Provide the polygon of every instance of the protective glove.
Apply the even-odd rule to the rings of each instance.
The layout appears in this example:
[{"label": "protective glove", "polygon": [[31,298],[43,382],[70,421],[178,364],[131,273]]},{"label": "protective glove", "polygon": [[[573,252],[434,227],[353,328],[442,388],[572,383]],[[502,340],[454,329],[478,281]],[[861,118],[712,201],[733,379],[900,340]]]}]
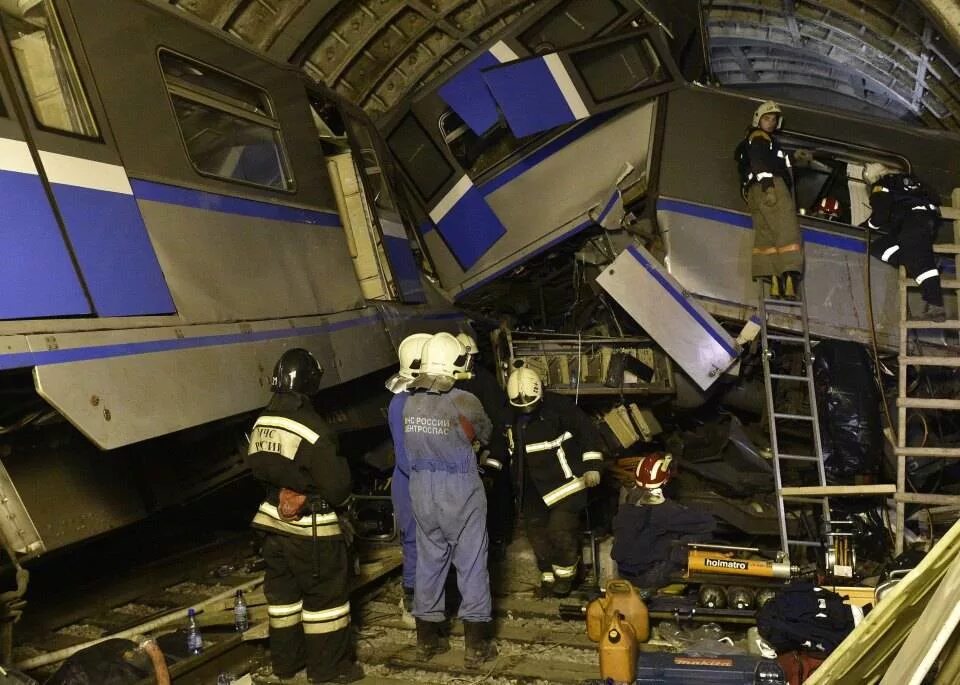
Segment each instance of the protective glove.
[{"label": "protective glove", "polygon": [[591,488],[596,486],[600,483],[601,475],[599,471],[594,470],[585,472],[583,477],[586,487]]},{"label": "protective glove", "polygon": [[770,207],[777,205],[777,197],[773,188],[772,187],[763,191],[762,202],[765,206]]}]

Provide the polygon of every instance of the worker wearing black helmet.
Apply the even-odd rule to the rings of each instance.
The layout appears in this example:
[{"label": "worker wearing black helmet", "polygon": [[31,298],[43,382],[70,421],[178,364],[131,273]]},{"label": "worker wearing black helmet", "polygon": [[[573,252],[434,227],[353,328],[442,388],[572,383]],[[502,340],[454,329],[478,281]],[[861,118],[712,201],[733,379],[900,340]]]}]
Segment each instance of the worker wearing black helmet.
[{"label": "worker wearing black helmet", "polygon": [[350,640],[349,568],[347,547],[337,510],[347,504],[351,494],[351,477],[347,461],[339,455],[336,437],[312,406],[311,396],[320,391],[323,368],[310,352],[300,348],[286,351],[275,366],[271,384],[275,394],[252,428],[246,460],[254,475],[266,487],[266,496],[251,524],[266,534],[261,549],[266,566],[264,591],[268,604],[271,655],[274,673],[282,680],[295,676],[305,665],[310,683],[332,682],[347,683],[363,678],[362,669],[353,661]]}]

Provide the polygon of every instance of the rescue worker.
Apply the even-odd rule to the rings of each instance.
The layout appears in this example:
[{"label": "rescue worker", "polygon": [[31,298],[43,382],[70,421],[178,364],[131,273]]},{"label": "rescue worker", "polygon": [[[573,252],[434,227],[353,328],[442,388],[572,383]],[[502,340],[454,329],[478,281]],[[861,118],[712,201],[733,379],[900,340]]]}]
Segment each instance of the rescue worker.
[{"label": "rescue worker", "polygon": [[246,460],[255,477],[266,486],[266,496],[251,524],[266,534],[261,551],[266,565],[264,591],[268,604],[270,648],[274,674],[282,679],[292,677],[305,666],[310,683],[332,682],[349,683],[363,678],[362,669],[353,661],[350,640],[350,621],[348,549],[335,508],[346,506],[351,495],[351,474],[346,460],[338,454],[337,437],[315,411],[310,400],[320,389],[323,368],[309,351],[299,348],[286,351],[275,365],[272,380],[273,397],[253,426]]},{"label": "rescue worker", "polygon": [[670,478],[672,456],[668,453],[650,453],[638,461],[634,475],[635,487],[624,489],[621,504],[613,522],[614,541],[610,556],[617,562],[619,575],[639,588],[656,588],[669,584],[671,579],[681,574],[687,560],[687,543],[709,541],[717,523],[710,514],[683,506],[664,497],[663,488]]},{"label": "rescue worker", "polygon": [[795,298],[799,279],[803,271],[803,256],[800,230],[792,190],[792,174],[790,157],[780,146],[775,134],[782,124],[782,109],[772,100],[761,104],[754,112],[751,126],[745,138],[737,147],[735,153],[741,184],[741,193],[750,210],[754,229],[754,241],[751,271],[753,279],[770,279],[772,297]]},{"label": "rescue worker", "polygon": [[939,271],[936,266],[933,249],[940,218],[939,199],[918,179],[912,175],[895,171],[879,163],[869,163],[864,167],[863,180],[871,187],[870,202],[872,213],[866,224],[869,228],[885,231],[886,235],[872,237],[871,255],[895,267],[903,265],[909,277],[914,279],[920,287],[925,306],[919,317],[933,321],[945,321],[945,316]]},{"label": "rescue worker", "polygon": [[405,619],[412,612],[416,566],[416,530],[409,490],[409,464],[404,447],[403,410],[408,395],[408,386],[419,373],[421,351],[425,342],[431,338],[431,334],[418,333],[406,337],[398,347],[399,371],[386,381],[386,388],[395,394],[388,406],[388,423],[394,447],[395,463],[391,481],[391,496],[402,544],[402,583],[403,591],[402,608]]},{"label": "rescue worker", "polygon": [[464,626],[466,668],[476,668],[497,654],[491,635],[492,606],[487,561],[486,501],[473,442],[489,442],[492,425],[480,402],[474,395],[453,387],[456,375],[466,366],[467,350],[451,333],[438,333],[424,344],[421,357],[421,374],[410,385],[411,393],[404,406],[404,444],[410,468],[410,492],[416,524],[417,560],[413,613],[416,619],[418,658],[426,660],[448,648],[440,638],[445,619],[445,584],[451,564],[455,567],[461,600],[459,614]]},{"label": "rescue worker", "polygon": [[493,424],[492,437],[487,449],[481,455],[480,464],[487,487],[488,509],[487,522],[491,560],[503,560],[512,535],[512,528],[515,513],[509,468],[509,456],[503,436],[511,417],[511,412],[501,387],[492,373],[478,362],[479,348],[473,337],[465,333],[459,333],[456,337],[467,348],[468,358],[465,377],[457,384],[461,389],[471,393],[477,397]]},{"label": "rescue worker", "polygon": [[522,461],[519,472],[522,483],[522,512],[528,538],[533,548],[541,575],[540,597],[567,596],[573,587],[580,558],[579,534],[581,513],[587,506],[586,489],[599,485],[603,458],[600,436],[584,412],[566,398],[552,394],[544,395],[541,378],[530,368],[522,367],[514,370],[508,378],[507,391],[509,402],[519,413],[509,433],[513,459]]}]

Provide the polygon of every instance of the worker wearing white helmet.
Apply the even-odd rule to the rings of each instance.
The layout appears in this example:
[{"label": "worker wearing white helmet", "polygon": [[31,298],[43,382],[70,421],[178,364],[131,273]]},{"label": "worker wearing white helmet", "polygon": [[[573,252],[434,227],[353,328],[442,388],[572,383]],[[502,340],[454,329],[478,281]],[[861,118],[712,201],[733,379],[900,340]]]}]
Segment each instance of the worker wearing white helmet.
[{"label": "worker wearing white helmet", "polygon": [[461,598],[459,614],[464,626],[465,646],[464,666],[473,668],[494,657],[497,652],[491,638],[492,605],[487,564],[486,500],[473,443],[489,443],[492,425],[480,402],[474,395],[454,387],[455,378],[464,368],[468,354],[464,345],[449,333],[437,333],[423,345],[419,377],[410,384],[411,394],[404,407],[404,446],[410,466],[410,491],[417,532],[417,561],[413,613],[416,619],[418,656],[424,660],[447,648],[440,637],[441,627],[445,620],[445,583],[451,565],[455,567]]},{"label": "worker wearing white helmet", "polygon": [[873,256],[895,267],[902,265],[920,287],[925,306],[918,318],[934,321],[944,321],[946,317],[941,287],[940,275],[933,250],[941,217],[938,196],[913,175],[891,169],[880,163],[875,162],[865,165],[863,179],[870,187],[871,214],[866,227],[882,232],[872,237],[870,251]]},{"label": "worker wearing white helmet", "polygon": [[541,575],[540,597],[565,596],[571,591],[576,578],[580,552],[579,546],[580,515],[587,505],[586,489],[600,483],[603,455],[601,450],[602,440],[587,415],[568,399],[554,394],[544,394],[542,381],[535,371],[526,366],[513,370],[507,381],[507,395],[518,416],[509,433],[513,458],[520,461],[518,471],[521,479],[523,518]]},{"label": "worker wearing white helmet", "polygon": [[783,114],[779,105],[771,100],[761,104],[754,112],[751,126],[745,138],[738,146],[735,153],[741,184],[741,192],[750,209],[754,231],[751,272],[754,279],[770,280],[772,297],[796,298],[797,282],[803,272],[803,257],[801,237],[792,190],[792,173],[790,156],[780,146],[776,134],[782,125]]},{"label": "worker wearing white helmet", "polygon": [[405,615],[412,611],[417,557],[416,552],[416,528],[409,491],[409,464],[404,446],[403,417],[404,406],[409,395],[406,388],[419,374],[421,353],[424,343],[433,337],[427,333],[416,333],[405,338],[398,347],[399,371],[386,382],[387,389],[394,393],[388,408],[388,423],[394,447],[394,469],[391,481],[391,495],[402,545],[402,585],[404,594],[403,605]]}]

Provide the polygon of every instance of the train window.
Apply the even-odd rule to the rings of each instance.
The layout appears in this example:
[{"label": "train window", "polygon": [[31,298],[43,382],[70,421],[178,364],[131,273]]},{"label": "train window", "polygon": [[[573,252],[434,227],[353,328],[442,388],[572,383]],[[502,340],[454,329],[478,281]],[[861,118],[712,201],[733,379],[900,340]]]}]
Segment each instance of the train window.
[{"label": "train window", "polygon": [[99,138],[99,131],[51,0],[36,2],[4,3],[0,6],[0,24],[5,38],[9,45],[33,114],[40,126],[86,137]]},{"label": "train window", "polygon": [[825,140],[791,132],[783,132],[780,141],[793,160],[794,195],[798,212],[802,215],[822,220],[857,226],[863,223],[870,213],[868,188],[862,180],[862,172],[865,164],[872,162],[881,162],[890,168],[908,170],[910,165],[905,159],[886,153],[841,142]]},{"label": "train window", "polygon": [[533,25],[519,36],[520,41],[533,53],[542,54],[557,51],[597,36],[616,21],[625,12],[620,5],[612,0],[570,0]]},{"label": "train window", "polygon": [[442,137],[451,153],[471,178],[476,178],[502,161],[518,150],[528,145],[529,139],[520,140],[516,138],[502,119],[483,134],[478,136],[455,112],[449,110],[440,116],[439,126]]},{"label": "train window", "polygon": [[644,87],[648,88],[668,79],[661,62],[648,39],[632,37],[628,39],[605,43],[596,47],[570,52],[570,58],[586,85],[594,102],[603,103],[623,96]]},{"label": "train window", "polygon": [[199,173],[223,179],[279,190],[292,191],[294,182],[284,149],[278,120],[268,94],[259,88],[193,60],[162,50],[158,56],[188,156]]},{"label": "train window", "polygon": [[392,196],[388,180],[385,173],[370,129],[366,123],[348,116],[347,122],[351,135],[359,153],[357,160],[369,189],[375,205],[378,209],[396,213],[396,204]]},{"label": "train window", "polygon": [[453,166],[449,163],[440,150],[412,114],[408,114],[388,137],[388,144],[402,168],[425,200],[430,200],[451,177],[454,172]]}]

